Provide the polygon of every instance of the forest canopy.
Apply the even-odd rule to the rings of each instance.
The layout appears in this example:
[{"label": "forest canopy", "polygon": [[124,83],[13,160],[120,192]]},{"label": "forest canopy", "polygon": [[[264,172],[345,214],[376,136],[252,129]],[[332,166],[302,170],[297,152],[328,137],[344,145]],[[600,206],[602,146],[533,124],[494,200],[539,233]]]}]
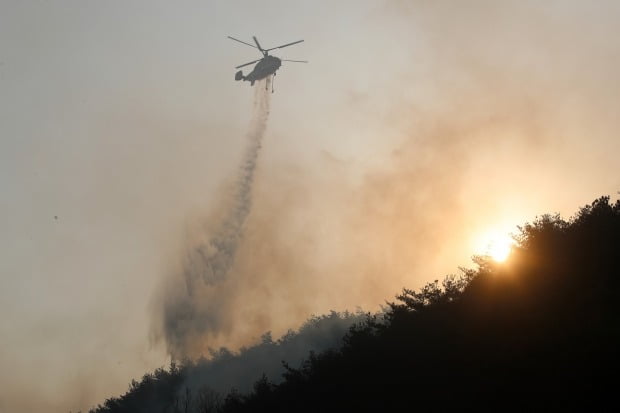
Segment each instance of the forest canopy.
[{"label": "forest canopy", "polygon": [[[620,298],[620,201],[611,204],[609,197],[601,197],[566,220],[558,215],[543,215],[521,227],[510,257],[500,264],[485,256],[474,257],[475,267],[430,283],[418,291],[405,288],[382,312],[375,314],[333,314],[313,319],[300,330],[276,341],[265,335],[261,344],[236,354],[223,350],[210,360],[188,361],[157,370],[132,383],[127,393],[107,400],[90,412],[296,412],[476,409],[508,410],[578,408],[617,405],[610,377],[617,371],[620,326],[617,306]],[[221,363],[215,380],[250,354],[258,354],[274,366],[266,366],[246,389],[216,389],[208,384],[207,366]],[[306,349],[298,364],[261,356],[270,352],[274,354],[307,334],[330,331],[329,345]]]}]

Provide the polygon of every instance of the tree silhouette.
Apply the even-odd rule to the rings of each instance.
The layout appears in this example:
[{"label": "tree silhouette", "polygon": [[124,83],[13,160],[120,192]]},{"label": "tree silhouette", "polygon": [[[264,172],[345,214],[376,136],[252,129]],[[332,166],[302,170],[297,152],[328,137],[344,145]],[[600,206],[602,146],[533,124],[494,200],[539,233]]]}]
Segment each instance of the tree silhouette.
[{"label": "tree silhouette", "polygon": [[[281,381],[285,367],[280,363],[284,359],[296,365],[306,357],[310,349],[322,350],[341,346],[343,337],[352,323],[363,319],[363,315],[348,312],[340,313],[333,311],[326,315],[312,317],[297,331],[290,331],[278,340],[273,340],[270,332],[265,333],[258,344],[242,349],[236,353],[224,348],[212,350],[209,359],[186,360],[178,364],[172,363],[168,369],[161,368],[144,375],[141,380],[132,380],[126,393],[119,397],[112,397],[89,412],[93,413],[134,412],[214,412],[221,411],[224,404],[229,408],[237,402],[242,403],[242,394],[259,390],[253,383],[263,375],[266,382]],[[241,387],[241,392],[233,389]]]},{"label": "tree silhouette", "polygon": [[[274,382],[264,374],[247,394],[234,390],[201,410],[201,403],[187,404],[196,411],[239,412],[290,412],[454,410],[600,410],[605,406],[612,409],[618,404],[613,377],[619,366],[620,322],[618,307],[620,296],[620,200],[612,205],[608,197],[603,197],[584,207],[568,221],[557,215],[545,215],[521,227],[513,253],[505,263],[497,263],[486,257],[474,257],[476,269],[461,269],[459,276],[449,275],[441,283],[437,280],[416,291],[406,288],[379,314],[368,314],[349,329],[340,346],[310,353],[301,365],[282,363],[282,381]],[[185,379],[196,365],[189,363],[145,375],[140,382],[133,381],[126,395],[108,400],[93,412],[172,411]],[[259,346],[278,346],[266,334]]]},{"label": "tree silhouette", "polygon": [[479,410],[592,409],[607,403],[617,404],[609,375],[617,369],[620,326],[617,308],[620,273],[620,202],[611,205],[607,196],[583,208],[568,222],[555,215],[545,215],[522,227],[515,250],[508,263],[498,264],[486,257],[476,257],[477,270],[462,270],[460,277],[448,276],[441,285],[436,280],[417,291],[404,289],[383,315],[373,315],[351,329],[341,350],[312,354],[298,370],[288,366],[284,382],[272,388],[272,396],[252,394],[233,411],[259,411],[251,407],[254,397],[273,401],[261,411],[357,411],[474,409]]}]

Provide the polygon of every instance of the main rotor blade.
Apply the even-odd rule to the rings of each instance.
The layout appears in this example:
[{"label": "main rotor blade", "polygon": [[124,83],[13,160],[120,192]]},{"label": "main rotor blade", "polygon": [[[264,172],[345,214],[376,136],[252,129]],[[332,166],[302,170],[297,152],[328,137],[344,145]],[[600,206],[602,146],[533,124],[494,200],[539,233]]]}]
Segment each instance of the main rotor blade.
[{"label": "main rotor blade", "polygon": [[281,59],[281,61],[295,62],[302,63],[309,63],[308,61],[304,60],[295,60],[285,59]]},{"label": "main rotor blade", "polygon": [[249,65],[253,64],[261,60],[262,59],[259,59],[257,60],[243,64],[235,67],[235,69],[238,69],[243,67]]},{"label": "main rotor blade", "polygon": [[260,45],[256,37],[257,36],[253,36],[253,39],[257,46],[259,50],[263,52],[265,51]]},{"label": "main rotor blade", "polygon": [[232,37],[231,36],[227,36],[228,38],[241,43],[247,45],[251,47],[255,48],[257,47],[253,45],[248,43]]},{"label": "main rotor blade", "polygon": [[288,46],[300,43],[304,41],[305,40],[300,40],[298,41],[297,41],[290,43],[268,49],[264,50],[266,51],[270,51],[271,50],[283,48]]}]

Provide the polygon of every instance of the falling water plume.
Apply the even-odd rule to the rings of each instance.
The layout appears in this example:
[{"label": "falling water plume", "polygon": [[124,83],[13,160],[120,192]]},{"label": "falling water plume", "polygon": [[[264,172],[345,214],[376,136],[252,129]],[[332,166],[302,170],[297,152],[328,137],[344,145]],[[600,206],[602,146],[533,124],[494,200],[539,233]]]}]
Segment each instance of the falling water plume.
[{"label": "falling water plume", "polygon": [[234,263],[236,254],[243,237],[244,224],[251,210],[252,202],[252,190],[262,139],[266,129],[269,112],[271,78],[257,83],[255,89],[253,113],[247,136],[247,146],[234,185],[232,199],[226,200],[227,209],[222,217],[207,230],[202,231],[198,241],[194,240],[187,250],[182,269],[186,287],[184,291],[177,290],[174,294],[168,294],[164,301],[163,328],[168,350],[173,358],[185,357],[196,354],[196,346],[203,348],[202,344],[195,344],[196,339],[200,339],[217,330],[222,323],[222,316],[217,304],[218,291],[226,280]]}]

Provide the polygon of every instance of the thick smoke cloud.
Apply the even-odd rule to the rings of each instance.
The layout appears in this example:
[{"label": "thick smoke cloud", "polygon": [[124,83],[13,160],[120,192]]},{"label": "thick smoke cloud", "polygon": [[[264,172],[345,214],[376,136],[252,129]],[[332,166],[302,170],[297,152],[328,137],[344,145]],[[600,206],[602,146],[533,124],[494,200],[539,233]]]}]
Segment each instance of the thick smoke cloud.
[{"label": "thick smoke cloud", "polygon": [[337,348],[342,345],[342,339],[352,324],[364,320],[365,314],[338,313],[333,312],[328,315],[313,318],[304,323],[297,331],[290,331],[280,339],[274,340],[269,332],[263,335],[259,344],[243,349],[238,353],[231,352],[225,349],[212,352],[210,360],[202,359],[186,374],[185,381],[181,389],[190,388],[195,393],[205,386],[224,395],[233,388],[244,393],[251,391],[254,384],[263,374],[272,382],[277,383],[281,382],[285,371],[283,361],[295,368],[301,366],[302,362],[307,358],[310,351],[320,352],[324,350]]}]

